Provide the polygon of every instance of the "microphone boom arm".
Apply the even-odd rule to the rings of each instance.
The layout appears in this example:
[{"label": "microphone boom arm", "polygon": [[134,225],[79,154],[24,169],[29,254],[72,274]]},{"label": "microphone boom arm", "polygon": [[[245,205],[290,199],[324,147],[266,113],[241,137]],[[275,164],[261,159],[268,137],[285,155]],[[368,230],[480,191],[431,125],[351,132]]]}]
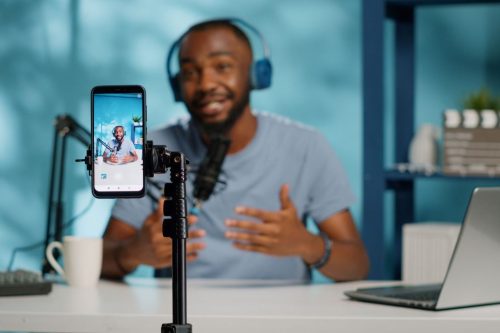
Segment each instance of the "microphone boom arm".
[{"label": "microphone boom arm", "polygon": [[[99,138],[97,138],[97,142],[104,146],[104,147],[110,151],[112,155],[115,154],[116,154],[116,150],[117,150],[116,148],[112,148],[106,143],[101,139]],[[98,155],[96,151],[96,157]],[[97,144],[96,146],[96,150],[97,150]]]},{"label": "microphone boom arm", "polygon": [[[91,133],[79,124],[75,119],[68,115],[64,114],[57,116],[54,122],[54,137],[52,155],[50,180],[48,201],[47,206],[47,212],[46,231],[44,244],[46,249],[53,236],[56,241],[62,241],[63,225],[63,221],[64,205],[63,200],[65,160],[67,138],[72,137],[87,147],[91,144]],[[53,270],[44,255],[42,267],[42,274],[45,274]],[[57,200],[54,202],[54,197]]]}]

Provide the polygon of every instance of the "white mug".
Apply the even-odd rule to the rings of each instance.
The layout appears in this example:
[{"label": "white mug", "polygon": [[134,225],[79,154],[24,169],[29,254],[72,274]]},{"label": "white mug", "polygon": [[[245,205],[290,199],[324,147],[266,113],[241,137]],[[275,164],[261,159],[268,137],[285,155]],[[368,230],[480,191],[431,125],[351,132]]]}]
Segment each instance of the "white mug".
[{"label": "white mug", "polygon": [[[49,244],[46,250],[46,256],[49,263],[66,281],[70,286],[79,287],[95,287],[99,279],[101,271],[103,246],[101,238],[92,238],[72,236],[65,236],[62,243],[54,241]],[[53,255],[54,248],[58,249],[62,252],[64,270],[55,259]]]}]

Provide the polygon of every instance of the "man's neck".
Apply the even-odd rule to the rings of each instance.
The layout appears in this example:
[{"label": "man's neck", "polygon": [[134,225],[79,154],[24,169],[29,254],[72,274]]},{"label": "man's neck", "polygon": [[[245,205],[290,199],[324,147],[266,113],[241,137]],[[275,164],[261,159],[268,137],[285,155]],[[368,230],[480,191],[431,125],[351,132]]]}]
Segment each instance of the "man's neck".
[{"label": "man's neck", "polygon": [[[249,104],[244,110],[240,117],[236,120],[233,126],[226,135],[231,141],[227,154],[234,154],[239,152],[242,150],[251,142],[255,135],[257,130],[257,120],[256,116],[252,114]],[[208,143],[208,137],[202,133],[202,139],[206,145]]]},{"label": "man's neck", "polygon": [[228,134],[229,139],[231,140],[231,144],[227,154],[234,154],[239,152],[242,150],[251,142],[255,135],[257,130],[257,120],[256,115],[252,114],[251,109],[248,104],[240,117],[235,123],[231,129]]}]

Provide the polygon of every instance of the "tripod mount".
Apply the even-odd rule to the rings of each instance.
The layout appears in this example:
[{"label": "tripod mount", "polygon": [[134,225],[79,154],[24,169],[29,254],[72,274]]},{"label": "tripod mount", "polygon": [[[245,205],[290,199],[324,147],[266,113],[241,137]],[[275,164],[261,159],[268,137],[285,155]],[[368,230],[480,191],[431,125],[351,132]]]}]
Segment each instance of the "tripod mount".
[{"label": "tripod mount", "polygon": [[[164,174],[170,168],[170,182],[165,184],[164,189],[164,196],[165,198],[163,210],[164,216],[163,225],[163,236],[172,238],[172,291],[173,313],[173,323],[163,324],[161,328],[161,333],[192,333],[192,325],[187,323],[186,290],[186,241],[188,234],[186,195],[187,164],[189,163],[185,158],[183,154],[179,152],[171,152],[167,150],[166,146],[160,145],[153,145],[153,141],[147,141],[144,150],[144,173],[146,177],[154,177],[154,174]],[[90,173],[92,169],[92,160],[91,151],[89,147],[85,159],[77,161],[84,161]]]}]

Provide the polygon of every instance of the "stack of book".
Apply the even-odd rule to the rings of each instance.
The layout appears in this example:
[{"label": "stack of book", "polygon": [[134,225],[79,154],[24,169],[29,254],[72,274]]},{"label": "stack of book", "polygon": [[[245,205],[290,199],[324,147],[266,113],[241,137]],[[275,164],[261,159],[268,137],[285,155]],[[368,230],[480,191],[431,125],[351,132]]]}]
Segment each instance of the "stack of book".
[{"label": "stack of book", "polygon": [[489,110],[475,111],[477,110],[467,110],[461,111],[449,109],[444,111],[444,147],[443,174],[465,176],[470,175],[495,177],[500,175],[500,137],[499,116],[497,111]]}]

